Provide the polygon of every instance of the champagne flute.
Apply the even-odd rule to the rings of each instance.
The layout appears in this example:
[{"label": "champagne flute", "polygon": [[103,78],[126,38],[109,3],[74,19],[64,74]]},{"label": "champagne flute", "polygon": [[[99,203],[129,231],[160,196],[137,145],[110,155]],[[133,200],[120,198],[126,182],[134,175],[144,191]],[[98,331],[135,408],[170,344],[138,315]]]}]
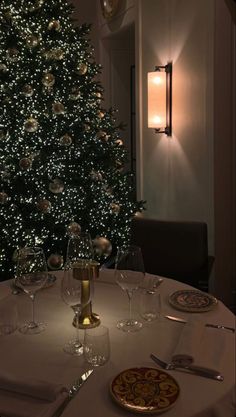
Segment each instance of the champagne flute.
[{"label": "champagne flute", "polygon": [[32,302],[32,318],[30,322],[26,323],[21,327],[19,329],[20,332],[24,334],[36,334],[42,332],[45,328],[45,323],[39,323],[35,321],[35,307],[34,309],[36,292],[42,288],[46,282],[48,278],[47,266],[44,253],[42,249],[38,247],[27,247],[18,251],[17,261],[16,276],[16,284],[31,298]]},{"label": "champagne flute", "polygon": [[132,317],[132,307],[131,302],[133,295],[134,291],[138,289],[144,278],[144,273],[145,273],[143,260],[142,253],[140,248],[136,246],[131,246],[124,248],[119,248],[117,254],[115,268],[115,273],[116,281],[118,284],[127,294],[129,302],[129,318],[121,320],[117,323],[117,327],[122,330],[126,332],[135,332],[141,329],[142,323],[136,319]]}]

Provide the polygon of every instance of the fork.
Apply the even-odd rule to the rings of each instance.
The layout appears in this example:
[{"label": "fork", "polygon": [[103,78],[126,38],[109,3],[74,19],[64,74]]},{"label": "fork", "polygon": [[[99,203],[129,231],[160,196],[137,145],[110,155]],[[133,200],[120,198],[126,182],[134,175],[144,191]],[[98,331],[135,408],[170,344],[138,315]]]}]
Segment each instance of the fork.
[{"label": "fork", "polygon": [[224,379],[222,375],[219,372],[212,369],[197,366],[191,365],[184,365],[172,363],[167,363],[162,360],[161,360],[154,355],[150,354],[151,359],[155,362],[162,368],[166,370],[176,370],[183,371],[204,377],[213,379],[219,381],[223,381]]}]

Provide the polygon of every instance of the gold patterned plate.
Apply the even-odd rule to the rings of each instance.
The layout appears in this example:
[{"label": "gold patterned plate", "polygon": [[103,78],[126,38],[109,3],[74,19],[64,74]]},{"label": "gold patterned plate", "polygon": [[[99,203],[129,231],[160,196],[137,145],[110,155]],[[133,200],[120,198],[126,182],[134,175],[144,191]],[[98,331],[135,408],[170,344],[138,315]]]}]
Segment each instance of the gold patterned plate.
[{"label": "gold patterned plate", "polygon": [[172,376],[162,370],[154,368],[140,367],[142,368],[132,368],[123,371],[116,376],[111,383],[110,390],[113,399],[121,406],[132,412],[147,414],[155,414],[164,412],[174,405],[179,395],[180,389],[178,384]]},{"label": "gold patterned plate", "polygon": [[[48,277],[45,283],[42,288],[43,289],[49,288],[49,287],[53,286],[56,281],[56,279],[57,279],[55,275],[49,274],[48,273]],[[15,278],[14,283],[14,287],[19,288],[21,291],[22,289],[22,287],[21,286],[17,284],[17,280]]]},{"label": "gold patterned plate", "polygon": [[200,291],[194,290],[180,290],[173,293],[169,296],[169,303],[176,309],[188,312],[203,312],[208,311],[214,308],[217,303],[217,299],[211,295]]}]

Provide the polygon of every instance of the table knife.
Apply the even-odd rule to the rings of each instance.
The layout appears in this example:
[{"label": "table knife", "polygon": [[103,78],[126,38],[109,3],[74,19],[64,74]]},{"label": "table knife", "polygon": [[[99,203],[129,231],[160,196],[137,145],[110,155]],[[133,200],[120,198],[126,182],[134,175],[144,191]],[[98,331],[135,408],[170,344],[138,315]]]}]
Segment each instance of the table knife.
[{"label": "table knife", "polygon": [[55,415],[55,417],[60,417],[63,412],[67,406],[69,402],[73,399],[76,394],[77,394],[84,383],[92,373],[93,371],[93,369],[89,369],[89,370],[82,374],[80,378],[73,383],[68,392],[68,395],[65,400],[61,406],[57,411]]},{"label": "table knife", "polygon": [[[206,327],[210,327],[220,329],[224,329],[229,330],[233,332],[235,332],[235,329],[233,327],[229,327],[224,325],[220,325],[208,323],[205,324]],[[168,315],[164,316],[164,317],[170,320],[182,323],[187,323],[187,320],[186,320],[182,318],[177,317]]]}]

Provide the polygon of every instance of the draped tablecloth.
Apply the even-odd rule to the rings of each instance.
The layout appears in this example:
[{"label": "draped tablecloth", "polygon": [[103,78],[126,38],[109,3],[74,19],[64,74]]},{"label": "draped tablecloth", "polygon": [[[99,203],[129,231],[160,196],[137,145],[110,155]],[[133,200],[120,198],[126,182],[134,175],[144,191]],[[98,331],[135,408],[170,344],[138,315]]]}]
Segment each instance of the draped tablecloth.
[{"label": "draped tablecloth", "polygon": [[[95,370],[80,391],[63,412],[62,417],[107,417],[132,416],[136,415],[125,410],[113,402],[109,390],[112,379],[121,371],[128,368],[145,366],[152,367],[156,366],[150,358],[150,352],[167,361],[170,360],[180,336],[183,324],[170,321],[163,317],[167,314],[189,319],[193,314],[175,310],[168,302],[168,295],[176,290],[191,288],[186,285],[170,279],[165,278],[158,290],[161,295],[162,305],[162,317],[150,323],[144,322],[141,331],[134,333],[124,333],[116,328],[116,322],[120,319],[128,316],[128,297],[116,284],[114,278],[114,270],[101,270],[98,279],[95,284],[95,290],[93,304],[93,311],[99,314],[103,325],[109,327],[111,343],[111,358],[107,364]],[[11,374],[18,378],[32,377],[54,383],[60,383],[68,387],[89,367],[84,361],[83,357],[72,356],[64,353],[63,346],[74,334],[75,330],[72,324],[73,312],[60,298],[60,283],[63,272],[56,272],[57,281],[52,287],[42,290],[37,294],[35,303],[36,319],[47,323],[46,329],[43,333],[35,335],[23,335],[17,331],[7,336],[0,336],[0,372]],[[175,371],[169,372],[178,381],[180,388],[180,396],[173,407],[164,413],[165,417],[235,417],[235,335],[230,331],[208,328],[209,346],[207,342],[201,364],[219,370],[224,376],[224,381],[220,382],[197,376]],[[235,327],[235,316],[219,301],[215,308],[208,312],[198,313],[199,318],[206,323],[217,323]],[[24,294],[9,296],[9,303],[17,303],[20,324],[31,317],[31,300]],[[9,280],[0,284],[0,299],[11,293]],[[139,297],[138,291],[134,298],[134,310],[138,311]],[[83,330],[80,330],[81,340],[83,340]]]}]

